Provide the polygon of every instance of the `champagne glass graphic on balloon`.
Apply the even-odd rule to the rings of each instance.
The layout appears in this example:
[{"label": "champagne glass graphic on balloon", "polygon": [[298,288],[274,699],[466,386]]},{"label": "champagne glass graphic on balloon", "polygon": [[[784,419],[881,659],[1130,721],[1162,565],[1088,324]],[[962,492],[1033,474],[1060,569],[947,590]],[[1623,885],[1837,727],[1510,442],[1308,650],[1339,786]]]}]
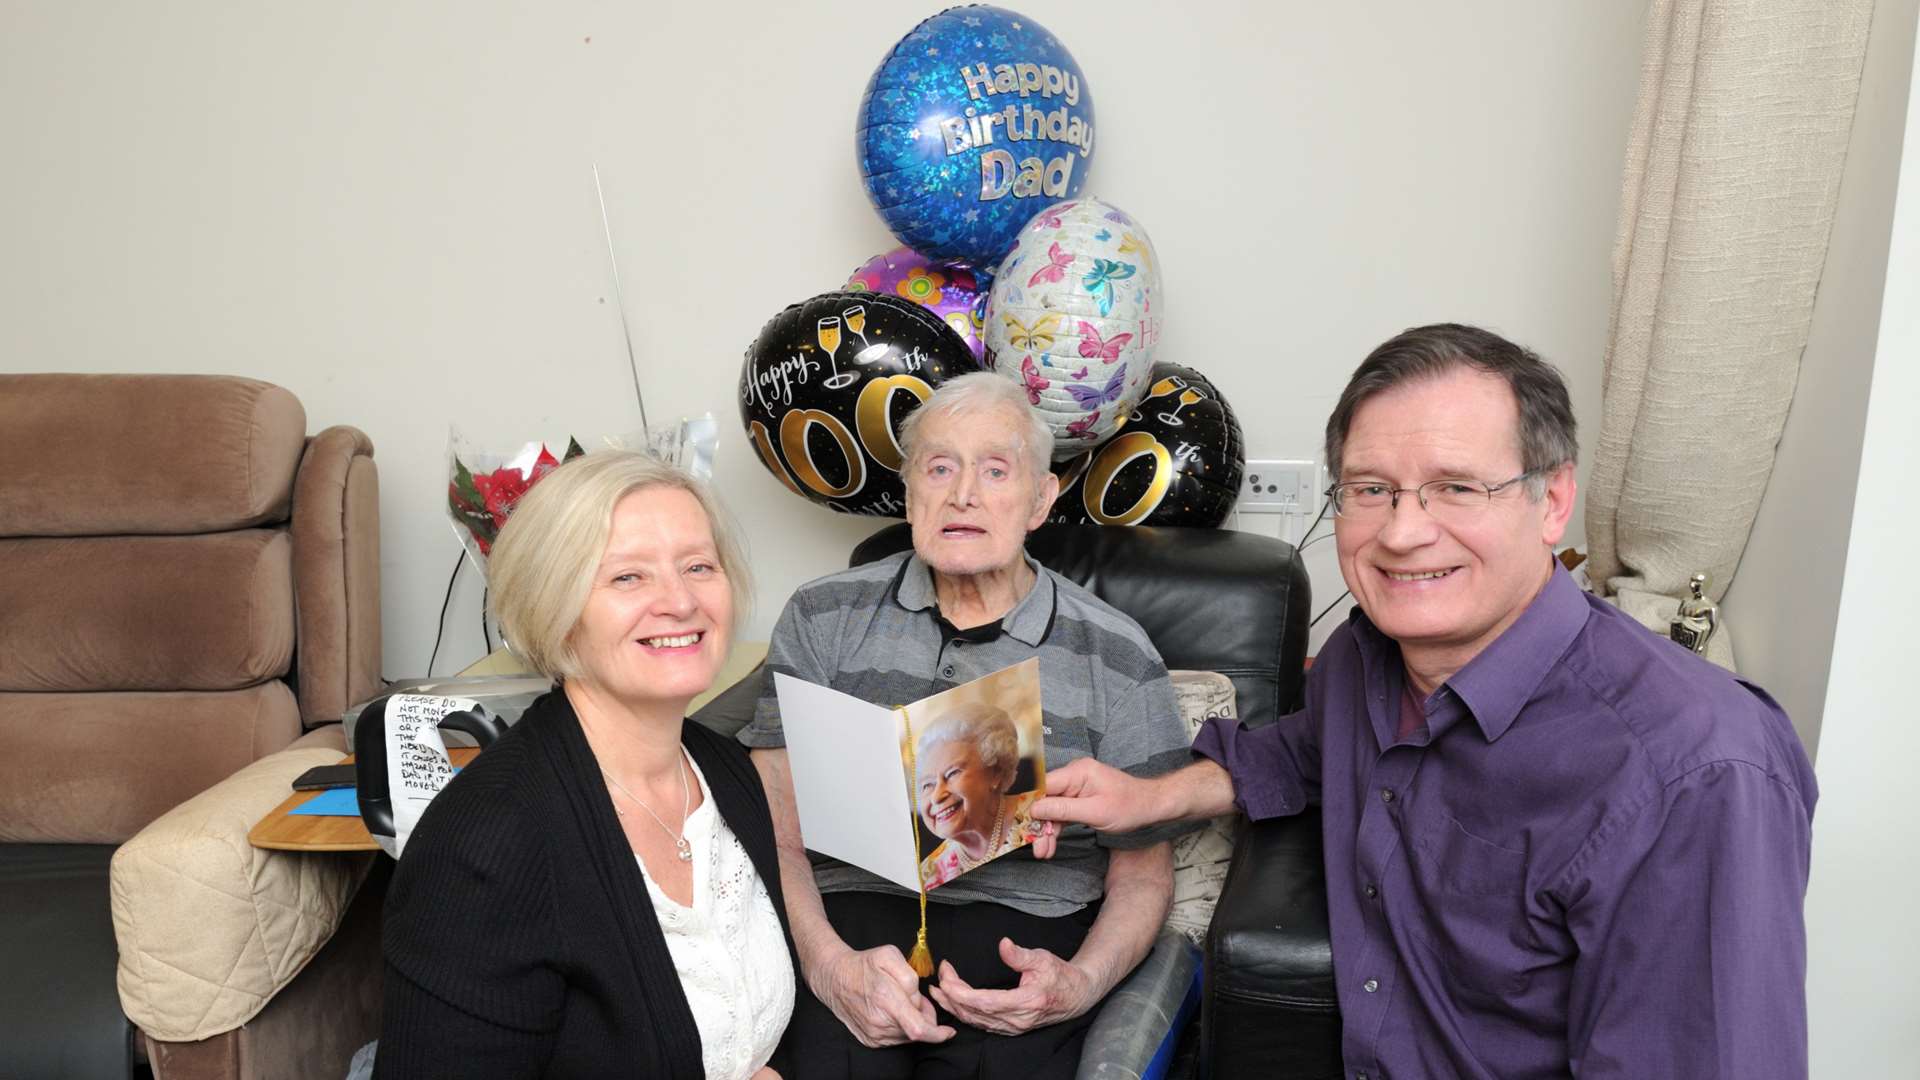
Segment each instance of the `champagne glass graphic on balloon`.
[{"label": "champagne glass graphic on balloon", "polygon": [[861,349],[853,356],[856,363],[864,365],[874,363],[883,357],[887,350],[885,344],[871,344],[864,333],[866,314],[864,305],[856,305],[844,310],[845,327],[860,339]]},{"label": "champagne glass graphic on balloon", "polygon": [[837,368],[837,351],[842,339],[842,318],[837,316],[819,318],[817,325],[817,340],[822,349],[828,352],[832,371],[829,377],[823,382],[823,386],[829,389],[837,389],[850,384],[859,377],[853,373],[838,373]]},{"label": "champagne glass graphic on balloon", "polygon": [[1178,414],[1185,408],[1204,399],[1204,395],[1197,390],[1182,383],[1180,384],[1181,391],[1177,398],[1177,402],[1172,412],[1161,412],[1156,414],[1157,419],[1171,427],[1185,426]]}]

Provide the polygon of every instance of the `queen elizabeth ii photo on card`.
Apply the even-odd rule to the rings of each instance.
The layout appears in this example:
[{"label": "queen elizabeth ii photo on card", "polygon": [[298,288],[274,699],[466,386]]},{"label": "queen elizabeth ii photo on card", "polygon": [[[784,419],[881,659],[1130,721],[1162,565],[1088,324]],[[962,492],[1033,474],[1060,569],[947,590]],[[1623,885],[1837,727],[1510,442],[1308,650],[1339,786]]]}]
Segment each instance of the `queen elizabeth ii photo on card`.
[{"label": "queen elizabeth ii photo on card", "polygon": [[928,891],[1008,852],[1030,843],[1038,830],[1029,813],[1030,805],[1044,794],[1044,751],[1037,683],[989,677],[928,699],[909,711],[912,798],[919,822],[922,885]]}]

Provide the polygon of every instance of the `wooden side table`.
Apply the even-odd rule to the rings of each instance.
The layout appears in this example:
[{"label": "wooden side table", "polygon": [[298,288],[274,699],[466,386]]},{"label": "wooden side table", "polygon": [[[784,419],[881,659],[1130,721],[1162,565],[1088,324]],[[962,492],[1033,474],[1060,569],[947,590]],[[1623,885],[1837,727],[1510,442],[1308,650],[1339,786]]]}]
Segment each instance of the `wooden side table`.
[{"label": "wooden side table", "polygon": [[[293,814],[293,810],[319,795],[320,791],[299,791],[293,793],[248,832],[248,842],[255,847],[273,850],[313,852],[351,852],[379,850],[377,844],[358,816],[328,816]],[[451,747],[448,752],[453,765],[464,766],[480,752],[474,747]],[[347,755],[341,763],[352,763],[355,757]]]}]

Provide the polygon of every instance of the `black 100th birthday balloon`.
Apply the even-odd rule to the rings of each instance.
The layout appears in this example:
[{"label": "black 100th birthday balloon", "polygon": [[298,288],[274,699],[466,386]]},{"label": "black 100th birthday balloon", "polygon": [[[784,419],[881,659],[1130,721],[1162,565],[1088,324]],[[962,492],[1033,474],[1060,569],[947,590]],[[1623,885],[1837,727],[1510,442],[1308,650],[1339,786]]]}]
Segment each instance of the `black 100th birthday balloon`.
[{"label": "black 100th birthday balloon", "polygon": [[769,321],[744,355],[739,409],[746,432],[763,463],[790,491],[838,512],[901,517],[905,508],[898,437],[899,423],[947,379],[979,369],[968,346],[933,312],[904,298],[871,292],[830,292],[791,306]]},{"label": "black 100th birthday balloon", "polygon": [[1068,524],[1218,526],[1225,521],[1236,500],[1245,464],[1241,427],[1232,409],[1209,380],[1191,368],[1163,362],[1152,365],[1148,392],[1113,436],[1096,448],[1071,458],[1060,471],[1061,491],[1048,520]]}]

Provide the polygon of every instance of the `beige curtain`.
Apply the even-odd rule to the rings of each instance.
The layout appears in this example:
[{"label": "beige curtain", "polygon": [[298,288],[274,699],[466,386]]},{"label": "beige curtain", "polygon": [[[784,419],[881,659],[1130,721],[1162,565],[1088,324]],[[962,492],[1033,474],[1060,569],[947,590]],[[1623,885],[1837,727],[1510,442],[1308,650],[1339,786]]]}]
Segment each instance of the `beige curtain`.
[{"label": "beige curtain", "polygon": [[[1716,600],[1732,580],[1767,483],[1799,371],[1840,183],[1868,36],[1872,0],[1653,0],[1649,10],[1639,99],[1629,141],[1613,267],[1614,294],[1605,372],[1603,417],[1588,484],[1587,529],[1593,587],[1646,624],[1663,632],[1692,573],[1706,571]],[[1732,668],[1732,631],[1723,620],[1709,657]]]}]

